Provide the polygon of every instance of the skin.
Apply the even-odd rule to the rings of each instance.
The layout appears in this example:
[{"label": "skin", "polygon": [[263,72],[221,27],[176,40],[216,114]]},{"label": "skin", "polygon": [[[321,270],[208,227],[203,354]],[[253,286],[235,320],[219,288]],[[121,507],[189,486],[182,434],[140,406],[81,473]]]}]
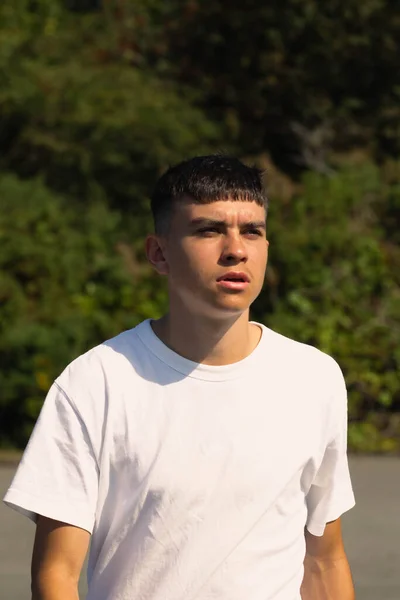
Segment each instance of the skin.
[{"label": "skin", "polygon": [[32,587],[32,600],[79,600],[78,589],[79,578],[90,541],[90,534],[85,530],[39,515],[36,530],[31,567]]},{"label": "skin", "polygon": [[[220,201],[204,205],[182,200],[173,214],[168,232],[165,236],[149,235],[146,241],[147,257],[159,274],[168,276],[169,312],[159,320],[152,323],[153,329],[163,342],[178,353],[194,361],[214,365],[222,365],[235,362],[244,358],[257,346],[261,333],[258,327],[249,323],[249,307],[259,294],[263,285],[268,256],[268,242],[266,238],[265,222],[266,218],[265,209],[254,202]],[[245,272],[251,281],[245,291],[233,291],[222,288],[217,281],[218,277],[231,270]]]},{"label": "skin", "polygon": [[[164,343],[181,355],[196,362],[213,365],[224,365],[238,361],[249,355],[259,343],[261,330],[249,322],[249,308],[260,292],[263,285],[268,256],[268,245],[265,226],[265,209],[254,202],[222,201],[201,205],[187,200],[179,203],[172,216],[168,233],[164,235],[150,234],[146,241],[147,257],[158,273],[168,278],[170,304],[168,313],[160,319],[151,323],[154,331]],[[32,562],[32,600],[78,600],[77,586],[90,538],[87,531],[43,517],[38,519]],[[316,537],[305,531],[306,546],[305,573],[301,592],[303,600],[354,600],[354,592],[338,520],[327,525],[323,537]],[[244,291],[225,290],[217,281],[218,277],[231,270],[245,272],[251,281]]]},{"label": "skin", "polygon": [[355,592],[350,569],[343,542],[341,530],[341,521],[338,519],[327,524],[323,536],[319,537],[314,536],[305,529],[306,553],[304,564],[304,576],[301,588],[301,600],[355,600]]}]

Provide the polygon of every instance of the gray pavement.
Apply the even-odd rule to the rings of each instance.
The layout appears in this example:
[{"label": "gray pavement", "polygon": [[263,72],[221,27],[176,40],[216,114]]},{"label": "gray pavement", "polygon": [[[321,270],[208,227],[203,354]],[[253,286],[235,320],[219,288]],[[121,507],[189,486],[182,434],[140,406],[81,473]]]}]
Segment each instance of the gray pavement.
[{"label": "gray pavement", "polygon": [[[357,591],[357,600],[400,600],[400,458],[358,457],[350,457],[350,465],[357,504],[355,508],[343,516],[343,533]],[[30,560],[35,526],[30,521],[1,504],[0,509],[0,600],[30,600]],[[1,466],[0,471],[0,493],[2,498],[15,471],[13,467]],[[83,574],[80,588],[81,598],[84,598],[86,587]]]}]

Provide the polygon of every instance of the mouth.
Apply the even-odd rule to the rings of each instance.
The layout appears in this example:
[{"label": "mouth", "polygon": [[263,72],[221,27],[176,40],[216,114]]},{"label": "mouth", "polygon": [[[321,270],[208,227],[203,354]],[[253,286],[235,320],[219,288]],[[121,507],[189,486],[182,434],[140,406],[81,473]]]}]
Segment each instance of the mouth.
[{"label": "mouth", "polygon": [[226,289],[237,290],[243,290],[248,286],[250,282],[249,277],[245,273],[239,272],[228,272],[221,276],[217,279],[217,283],[222,287]]}]

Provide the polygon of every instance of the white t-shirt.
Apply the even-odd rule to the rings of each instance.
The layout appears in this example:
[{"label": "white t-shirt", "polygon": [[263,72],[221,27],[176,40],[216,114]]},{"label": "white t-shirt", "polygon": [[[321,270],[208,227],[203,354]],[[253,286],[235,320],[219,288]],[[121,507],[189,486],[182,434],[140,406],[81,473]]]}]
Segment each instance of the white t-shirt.
[{"label": "white t-shirt", "polygon": [[148,320],[93,349],[72,362],[52,386],[9,491],[4,502],[34,520],[39,514],[80,527],[92,533],[88,570],[89,600],[299,600],[305,550],[304,526],[315,536],[322,536],[326,524],[355,505],[346,456],[347,408],[345,384],[336,361],[313,347],[298,343],[263,327],[259,346],[244,360],[227,366],[212,366],[194,363],[173,352],[155,335]]}]

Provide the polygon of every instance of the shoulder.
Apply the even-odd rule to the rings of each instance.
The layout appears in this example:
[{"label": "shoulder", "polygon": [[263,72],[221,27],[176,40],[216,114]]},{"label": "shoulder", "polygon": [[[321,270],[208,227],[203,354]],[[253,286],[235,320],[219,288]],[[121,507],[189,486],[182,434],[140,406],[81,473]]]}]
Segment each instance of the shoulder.
[{"label": "shoulder", "polygon": [[283,389],[285,393],[289,390],[288,395],[294,399],[295,406],[301,406],[301,413],[297,413],[299,420],[306,415],[310,423],[316,424],[316,428],[322,428],[324,440],[329,439],[335,435],[337,430],[343,428],[347,415],[347,389],[342,371],[336,360],[328,354],[311,345],[299,342],[266,328],[266,353],[271,366],[269,373],[275,383],[275,389]]},{"label": "shoulder", "polygon": [[279,368],[283,369],[288,373],[302,374],[306,377],[312,377],[313,381],[323,383],[325,386],[334,384],[339,385],[343,382],[343,375],[340,366],[332,356],[309,344],[297,341],[273,330],[261,324],[265,341],[265,351],[272,362]]},{"label": "shoulder", "polygon": [[114,389],[121,382],[126,379],[127,373],[131,377],[135,372],[135,365],[138,361],[143,349],[135,328],[122,332],[122,333],[92,348],[72,361],[56,379],[54,384],[76,405],[87,405],[91,403],[98,405],[105,399],[110,390]]},{"label": "shoulder", "polygon": [[107,370],[110,363],[115,364],[123,357],[130,347],[135,346],[136,338],[135,329],[131,329],[105,341],[98,345],[90,349],[73,360],[65,369],[58,378],[60,382],[65,381],[68,377],[73,376],[79,378],[84,378],[89,374],[94,374],[98,375],[102,369]]}]

